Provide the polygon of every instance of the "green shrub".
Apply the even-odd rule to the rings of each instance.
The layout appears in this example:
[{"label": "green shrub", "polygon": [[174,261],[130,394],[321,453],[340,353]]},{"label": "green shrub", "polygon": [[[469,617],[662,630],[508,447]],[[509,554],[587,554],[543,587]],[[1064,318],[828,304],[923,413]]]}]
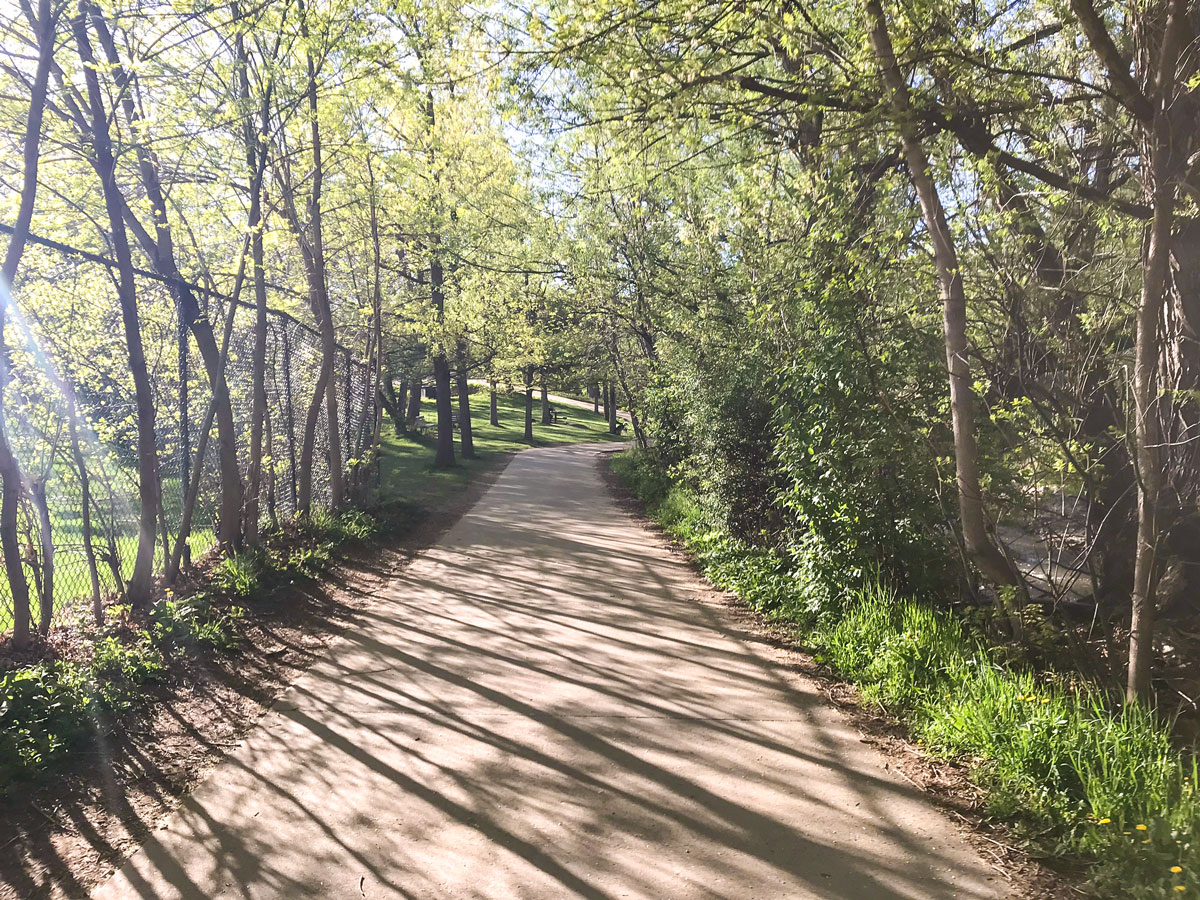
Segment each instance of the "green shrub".
[{"label": "green shrub", "polygon": [[254,550],[246,550],[223,559],[214,576],[214,582],[220,590],[232,596],[246,598],[258,592],[267,567],[267,556],[260,551]]},{"label": "green shrub", "polygon": [[125,642],[113,635],[104,636],[96,642],[90,672],[97,698],[107,708],[116,712],[126,711],[135,707],[144,699],[144,686],[161,680],[165,673],[166,661],[163,652],[154,643],[150,634],[143,634],[134,642]]},{"label": "green shrub", "polygon": [[92,731],[94,705],[87,676],[78,668],[62,662],[50,664],[45,663],[0,674],[0,796],[16,784],[27,780],[55,763]]},{"label": "green shrub", "polygon": [[150,639],[155,646],[168,652],[176,649],[196,646],[228,651],[235,645],[235,632],[233,623],[244,615],[244,610],[236,605],[220,610],[215,609],[208,595],[198,594],[178,601],[171,595],[156,605],[150,613]]}]

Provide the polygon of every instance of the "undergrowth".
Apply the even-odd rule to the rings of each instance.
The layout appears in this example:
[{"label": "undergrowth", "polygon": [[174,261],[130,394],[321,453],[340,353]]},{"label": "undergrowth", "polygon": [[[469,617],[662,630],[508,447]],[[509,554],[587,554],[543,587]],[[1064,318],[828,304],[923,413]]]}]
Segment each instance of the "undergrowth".
[{"label": "undergrowth", "polygon": [[316,513],[293,533],[273,536],[261,549],[249,550],[223,559],[203,586],[188,597],[177,597],[169,588],[145,616],[136,615],[126,606],[109,606],[105,625],[88,632],[86,649],[75,659],[44,662],[0,672],[0,797],[55,769],[75,749],[87,746],[110,728],[114,718],[139,712],[154,695],[154,687],[165,681],[172,658],[191,653],[232,652],[238,641],[237,624],[256,595],[273,584],[296,577],[315,578],[328,568],[338,544],[370,536],[375,521],[360,511],[341,514]]},{"label": "undergrowth", "polygon": [[986,794],[991,814],[1009,823],[1034,854],[1082,859],[1090,864],[1089,890],[1100,897],[1161,898],[1200,894],[1200,776],[1193,753],[1182,753],[1172,742],[1170,724],[1143,706],[1119,706],[1097,687],[1071,679],[1041,675],[1002,664],[1005,655],[934,604],[899,596],[879,581],[821,587],[825,597],[833,586],[842,601],[831,608],[811,602],[810,576],[800,558],[758,548],[726,536],[708,522],[699,504],[646,456],[628,452],[612,459],[614,470],[630,490],[644,502],[650,515],[696,557],[710,581],[766,615],[797,627],[816,656],[858,687],[864,702],[875,704],[907,724],[914,738],[934,754],[964,762]]}]

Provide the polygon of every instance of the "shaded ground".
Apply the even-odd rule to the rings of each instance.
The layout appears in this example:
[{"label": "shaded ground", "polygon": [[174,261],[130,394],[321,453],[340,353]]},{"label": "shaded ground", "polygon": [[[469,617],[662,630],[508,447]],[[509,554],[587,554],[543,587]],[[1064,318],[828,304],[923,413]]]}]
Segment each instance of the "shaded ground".
[{"label": "shaded ground", "polygon": [[595,448],[577,447],[521,453],[483,499],[435,547],[397,575],[213,775],[94,898],[252,897],[559,898],[902,898],[978,900],[1015,895],[1013,890],[912,783],[898,777],[813,684],[768,654],[725,613],[725,606],[662,541],[617,509],[595,470]]},{"label": "shaded ground", "polygon": [[[248,604],[241,643],[233,655],[178,660],[145,716],[111,733],[103,743],[103,752],[90,758],[75,753],[70,769],[56,773],[51,781],[0,802],[0,898],[82,898],[144,840],[239,741],[283,691],[324,652],[331,639],[370,602],[380,584],[394,575],[473,504],[512,456],[495,451],[457,479],[441,483],[437,491],[424,490],[420,504],[407,501],[392,513],[391,531],[370,547],[354,549],[324,583],[298,583],[266,593]],[[419,482],[428,463],[428,452],[424,462],[411,461],[411,480]],[[392,488],[406,496],[409,483],[397,475]]]}]

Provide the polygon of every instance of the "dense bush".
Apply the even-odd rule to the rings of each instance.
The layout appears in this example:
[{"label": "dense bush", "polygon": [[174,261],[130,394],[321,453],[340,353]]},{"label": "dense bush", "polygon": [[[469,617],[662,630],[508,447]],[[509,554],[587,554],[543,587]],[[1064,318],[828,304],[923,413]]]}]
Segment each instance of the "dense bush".
[{"label": "dense bush", "polygon": [[73,747],[78,745],[94,728],[93,715],[96,703],[92,687],[84,670],[64,663],[44,663],[0,674],[0,795],[6,793],[10,786],[26,780],[56,763]]},{"label": "dense bush", "polygon": [[839,604],[816,615],[804,592],[808,581],[783,554],[752,548],[724,534],[703,516],[688,489],[672,483],[650,455],[633,453],[614,459],[613,467],[659,523],[692,552],[713,582],[760,611],[798,626],[815,655],[858,686],[863,699],[908,722],[915,737],[935,753],[966,761],[976,782],[986,789],[991,812],[1005,820],[1040,853],[1081,855],[1092,863],[1091,888],[1103,897],[1162,898],[1200,889],[1200,780],[1193,758],[1172,745],[1170,724],[1138,705],[1115,709],[1105,693],[1081,683],[1050,679],[1000,664],[986,642],[965,632],[952,614],[906,598],[876,579],[844,583]]},{"label": "dense bush", "polygon": [[941,427],[945,362],[941,345],[910,320],[898,316],[887,330],[876,320],[885,313],[860,294],[860,273],[844,266],[823,279],[814,279],[773,313],[788,325],[759,321],[734,308],[723,311],[727,329],[698,333],[693,343],[673,343],[661,348],[666,358],[648,392],[644,407],[655,439],[650,451],[664,473],[683,484],[711,527],[755,550],[778,551],[788,558],[791,573],[804,583],[804,600],[815,612],[835,608],[842,586],[879,574],[904,590],[943,592],[958,578],[950,516],[940,500],[946,488],[937,463],[948,436]]}]

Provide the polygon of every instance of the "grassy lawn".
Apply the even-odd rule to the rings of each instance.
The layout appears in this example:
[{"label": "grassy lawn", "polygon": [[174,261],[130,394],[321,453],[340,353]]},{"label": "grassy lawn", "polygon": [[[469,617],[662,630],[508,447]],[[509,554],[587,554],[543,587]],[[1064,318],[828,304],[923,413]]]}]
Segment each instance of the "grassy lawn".
[{"label": "grassy lawn", "polygon": [[[471,396],[474,446],[480,459],[469,461],[460,460],[456,468],[444,470],[433,469],[435,428],[428,429],[424,437],[418,439],[397,437],[390,421],[385,421],[381,471],[381,498],[385,506],[398,503],[428,509],[437,508],[447,496],[464,489],[476,473],[492,469],[505,454],[530,447],[524,440],[524,394],[499,394],[498,399],[498,426],[490,426],[488,419],[488,393],[477,389]],[[540,400],[534,395],[534,447],[587,442],[625,440],[608,434],[604,418],[587,410],[570,407],[561,408],[567,420],[554,425],[540,425]],[[421,412],[427,422],[436,423],[436,402],[423,398]],[[456,452],[458,448],[458,436],[456,431]]]}]

